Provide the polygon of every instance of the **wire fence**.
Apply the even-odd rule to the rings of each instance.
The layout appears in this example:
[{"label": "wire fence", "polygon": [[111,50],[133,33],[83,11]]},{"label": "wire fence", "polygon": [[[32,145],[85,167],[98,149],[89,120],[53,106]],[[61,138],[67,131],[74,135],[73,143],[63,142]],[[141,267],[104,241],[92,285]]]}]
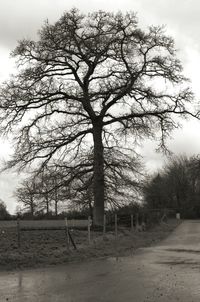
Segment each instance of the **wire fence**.
[{"label": "wire fence", "polygon": [[[57,220],[22,220],[0,221],[0,234],[3,234],[9,230],[13,230],[16,235],[17,247],[21,248],[23,241],[29,236],[23,236],[23,232],[30,232],[30,236],[34,235],[42,230],[44,234],[52,233],[54,231],[60,231],[66,239],[66,245],[68,250],[71,246],[75,249],[77,249],[76,240],[75,236],[79,240],[82,234],[85,242],[91,245],[92,239],[90,238],[98,236],[104,238],[106,237],[107,233],[112,233],[117,238],[120,231],[125,228],[131,232],[141,232],[146,230],[152,226],[161,222],[165,222],[169,218],[174,218],[177,216],[175,210],[167,209],[147,209],[133,213],[107,212],[104,216],[103,226],[99,227],[95,227],[92,222],[92,217],[83,217],[83,219],[66,219],[68,218]],[[95,236],[91,235],[95,233]]]}]

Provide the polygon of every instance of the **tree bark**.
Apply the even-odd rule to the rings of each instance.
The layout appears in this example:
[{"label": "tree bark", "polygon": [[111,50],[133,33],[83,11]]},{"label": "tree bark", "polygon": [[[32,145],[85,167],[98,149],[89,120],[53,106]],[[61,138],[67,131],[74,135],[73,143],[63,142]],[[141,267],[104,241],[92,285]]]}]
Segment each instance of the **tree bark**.
[{"label": "tree bark", "polygon": [[34,215],[34,202],[32,196],[31,199],[30,207],[32,218]]},{"label": "tree bark", "polygon": [[45,197],[46,201],[46,213],[48,217],[49,215],[49,201],[48,194],[46,191],[47,196]]},{"label": "tree bark", "polygon": [[[58,212],[58,199],[57,188],[55,185],[55,215],[57,218]],[[56,185],[58,184],[54,184]]]},{"label": "tree bark", "polygon": [[102,131],[102,127],[101,123],[96,123],[98,124],[93,124],[93,129],[94,151],[94,175],[93,184],[94,202],[94,206],[93,215],[94,225],[99,226],[103,226],[104,208],[104,159],[103,152]]},{"label": "tree bark", "polygon": [[59,201],[55,200],[55,215],[57,218],[58,214],[58,202]]}]

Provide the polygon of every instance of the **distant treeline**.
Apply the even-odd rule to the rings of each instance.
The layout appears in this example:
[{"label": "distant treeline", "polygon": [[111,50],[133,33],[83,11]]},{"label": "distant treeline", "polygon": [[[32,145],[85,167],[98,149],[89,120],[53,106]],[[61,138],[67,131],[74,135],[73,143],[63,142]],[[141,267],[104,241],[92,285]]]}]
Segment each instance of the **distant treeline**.
[{"label": "distant treeline", "polygon": [[189,158],[185,156],[179,156],[171,159],[160,172],[155,175],[147,180],[144,186],[144,199],[147,206],[151,208],[169,208],[174,209],[180,213],[183,218],[200,218],[200,160],[199,156],[193,156]]},{"label": "distant treeline", "polygon": [[[151,176],[141,177],[139,182],[131,182],[129,178],[122,177],[110,187],[107,196],[108,202],[106,212],[125,214],[140,213],[141,216],[153,209],[161,210],[165,209],[173,213],[180,212],[182,218],[200,218],[200,160],[199,156],[193,156],[189,158],[185,156],[177,156],[170,159],[161,171]],[[5,203],[0,201],[0,219],[15,219],[19,217],[22,219],[62,219],[66,216],[70,218],[81,218],[93,215],[93,194],[91,182],[85,182],[81,188],[76,180],[76,186],[72,189],[67,185],[62,174],[54,174],[50,173],[41,175],[37,178],[28,179],[22,183],[20,187],[16,190],[16,194],[18,205],[15,216],[8,213]],[[58,210],[58,205],[62,205],[66,206],[67,210]],[[142,165],[139,165],[140,173],[144,175]]]}]

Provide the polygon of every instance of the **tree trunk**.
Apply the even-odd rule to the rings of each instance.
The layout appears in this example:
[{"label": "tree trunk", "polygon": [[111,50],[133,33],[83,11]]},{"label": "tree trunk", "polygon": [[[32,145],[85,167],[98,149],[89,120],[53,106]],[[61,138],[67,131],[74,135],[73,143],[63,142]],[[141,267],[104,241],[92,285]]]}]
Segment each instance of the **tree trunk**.
[{"label": "tree trunk", "polygon": [[49,202],[48,193],[45,193],[48,195],[45,197],[46,201],[46,213],[48,217],[49,215]]},{"label": "tree trunk", "polygon": [[34,201],[31,195],[31,200],[30,207],[32,218],[34,215]]},{"label": "tree trunk", "polygon": [[57,218],[58,212],[58,193],[57,184],[57,180],[56,175],[53,180],[53,184],[55,189],[54,188],[55,192],[55,215]]},{"label": "tree trunk", "polygon": [[98,226],[102,226],[103,224],[104,210],[104,158],[103,153],[102,132],[102,125],[97,124],[93,124],[93,129],[94,151],[94,177],[93,181],[94,203],[94,209],[93,213],[94,225]]},{"label": "tree trunk", "polygon": [[58,202],[59,201],[55,200],[55,214],[56,218],[58,214]]}]

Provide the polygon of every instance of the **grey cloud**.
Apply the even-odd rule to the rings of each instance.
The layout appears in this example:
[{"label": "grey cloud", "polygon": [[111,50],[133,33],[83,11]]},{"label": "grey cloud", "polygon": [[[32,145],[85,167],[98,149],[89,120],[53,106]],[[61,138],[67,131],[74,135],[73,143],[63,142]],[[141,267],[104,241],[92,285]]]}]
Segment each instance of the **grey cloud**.
[{"label": "grey cloud", "polygon": [[31,37],[35,38],[37,30],[40,28],[44,20],[48,18],[51,22],[57,20],[64,11],[74,7],[76,7],[84,11],[97,10],[101,9],[106,10],[121,10],[125,11],[134,10],[138,11],[139,20],[147,25],[152,24],[166,24],[168,28],[174,30],[178,35],[178,40],[182,36],[189,39],[193,38],[196,41],[199,36],[199,23],[200,5],[197,0],[186,1],[177,0],[176,2],[173,0],[125,0],[117,1],[109,0],[105,1],[91,0],[87,1],[75,0],[68,1],[64,0],[59,0],[55,1],[49,0],[0,0],[0,42],[7,46],[8,48],[12,48],[16,45],[16,41],[24,37]]},{"label": "grey cloud", "polygon": [[[200,123],[198,120],[192,119],[190,121],[186,121],[182,123],[182,129],[174,130],[171,134],[171,139],[167,139],[167,145],[169,149],[172,153],[172,155],[185,155],[189,157],[191,156],[200,154],[200,130],[199,132]],[[155,141],[150,140],[146,140],[143,144],[143,148],[141,150],[141,154],[146,164],[147,171],[151,173],[152,172],[161,169],[165,163],[169,160],[169,157],[164,154],[160,152],[156,152],[157,145]]]},{"label": "grey cloud", "polygon": [[35,39],[38,31],[45,20],[48,19],[51,21],[57,20],[63,12],[65,10],[70,9],[69,2],[62,0],[53,1],[49,0],[27,0],[0,0],[0,42],[2,46],[12,49],[16,45],[16,41],[25,38],[31,38]]},{"label": "grey cloud", "polygon": [[[6,47],[11,50],[16,45],[16,41],[25,38],[31,38],[35,39],[37,35],[37,31],[40,29],[42,24],[47,19],[51,22],[55,21],[62,15],[64,11],[71,9],[75,7],[85,12],[90,11],[102,9],[106,10],[107,8],[110,10],[116,9],[116,5],[114,5],[114,1],[109,1],[105,0],[101,2],[97,0],[90,0],[85,3],[85,1],[77,0],[65,1],[67,0],[58,0],[56,1],[50,0],[0,0],[0,46]],[[118,11],[123,4],[121,1],[118,1]]]},{"label": "grey cloud", "polygon": [[170,149],[176,154],[185,154],[189,156],[200,154],[200,130],[199,132],[200,123],[198,120],[192,119],[191,120],[183,123],[183,127],[180,129],[173,132],[173,139],[170,140],[168,144]]},{"label": "grey cloud", "polygon": [[200,2],[197,0],[175,0],[161,0],[157,1],[153,0],[140,0],[139,13],[139,19],[141,16],[141,20],[147,24],[162,24],[166,25],[167,30],[173,33],[176,41],[180,46],[184,48],[188,44],[194,44],[200,48],[199,40],[200,30],[200,18],[199,20],[200,12]]}]

